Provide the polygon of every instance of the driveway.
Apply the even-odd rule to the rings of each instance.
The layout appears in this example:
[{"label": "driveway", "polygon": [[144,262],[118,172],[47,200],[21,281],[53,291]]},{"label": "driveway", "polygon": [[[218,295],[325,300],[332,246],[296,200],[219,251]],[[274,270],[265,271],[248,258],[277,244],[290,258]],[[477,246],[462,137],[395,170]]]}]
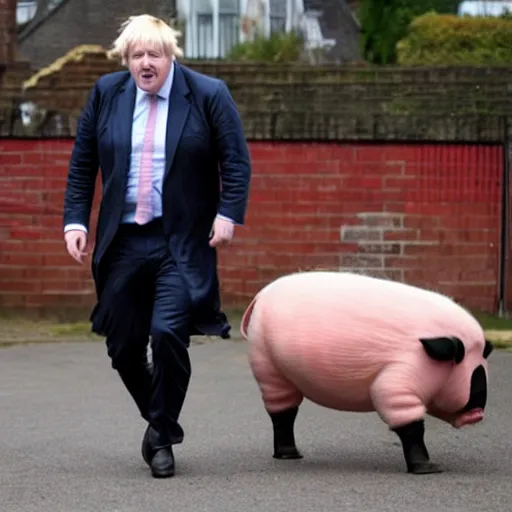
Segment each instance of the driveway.
[{"label": "driveway", "polygon": [[285,512],[470,512],[509,510],[512,497],[512,407],[512,354],[495,351],[490,360],[492,375],[486,422],[460,431],[429,417],[426,440],[433,460],[445,467],[444,474],[418,476],[406,474],[400,444],[376,415],[340,414],[305,402],[297,419],[296,440],[305,458],[299,461],[275,461],[272,457],[272,430],[247,364],[244,343],[222,340],[192,346],[193,377],[181,420],[186,431],[185,442],[175,449],[177,472],[173,479],[153,480],[139,453],[144,424],[114,371],[110,368],[103,342],[67,343],[9,347],[0,349],[0,512],[141,512],[145,511],[230,512],[272,511]]}]

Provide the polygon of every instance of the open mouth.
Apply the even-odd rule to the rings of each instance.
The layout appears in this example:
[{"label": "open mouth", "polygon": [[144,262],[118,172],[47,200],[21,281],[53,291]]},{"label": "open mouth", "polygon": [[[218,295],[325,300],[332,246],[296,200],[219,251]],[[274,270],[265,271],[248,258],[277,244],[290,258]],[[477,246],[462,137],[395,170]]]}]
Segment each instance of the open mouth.
[{"label": "open mouth", "polygon": [[154,76],[154,74],[152,73],[142,73],[142,78],[145,80],[149,80],[153,78]]},{"label": "open mouth", "polygon": [[455,428],[460,428],[464,426],[475,424],[483,420],[484,416],[484,410],[481,408],[477,408],[470,410],[461,415],[455,420],[454,425]]}]

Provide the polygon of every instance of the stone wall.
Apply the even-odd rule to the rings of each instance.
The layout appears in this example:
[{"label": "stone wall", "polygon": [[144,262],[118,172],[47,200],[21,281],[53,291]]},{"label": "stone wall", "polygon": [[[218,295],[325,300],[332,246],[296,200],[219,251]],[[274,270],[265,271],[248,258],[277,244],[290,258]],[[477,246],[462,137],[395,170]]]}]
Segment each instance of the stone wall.
[{"label": "stone wall", "polygon": [[[191,62],[183,61],[192,68],[223,79],[228,85],[240,110],[248,138],[259,140],[405,140],[494,141],[503,139],[503,124],[499,118],[512,114],[512,102],[509,89],[512,78],[512,68],[496,69],[437,68],[427,69],[324,66],[278,66],[247,63]],[[75,49],[35,75],[26,83],[25,98],[36,102],[46,109],[54,109],[76,117],[85,102],[89,90],[101,74],[121,69],[117,64],[106,59],[104,50],[97,46],[84,46]]]}]

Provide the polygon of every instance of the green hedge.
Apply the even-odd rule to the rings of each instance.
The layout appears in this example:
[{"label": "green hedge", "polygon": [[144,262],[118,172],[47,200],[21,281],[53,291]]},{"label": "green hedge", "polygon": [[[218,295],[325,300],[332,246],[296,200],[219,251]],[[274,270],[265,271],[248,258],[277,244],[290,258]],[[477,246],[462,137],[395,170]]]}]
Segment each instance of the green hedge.
[{"label": "green hedge", "polygon": [[406,36],[411,21],[417,17],[429,12],[435,12],[441,14],[456,14],[461,0],[360,0],[356,11],[362,27],[361,41],[364,58],[370,63],[380,65],[395,64],[397,60],[396,49],[397,42]]},{"label": "green hedge", "polygon": [[270,37],[256,36],[254,40],[240,43],[234,46],[226,56],[226,60],[233,61],[246,61],[257,62],[278,63],[297,62],[300,58],[304,42],[301,35],[294,31],[287,33],[273,33]]},{"label": "green hedge", "polygon": [[413,20],[409,27],[408,35],[397,44],[397,58],[399,64],[408,66],[451,65],[474,66],[482,65],[489,66],[507,66],[512,65],[512,23],[510,19],[494,17],[479,17],[443,15],[428,13]]}]

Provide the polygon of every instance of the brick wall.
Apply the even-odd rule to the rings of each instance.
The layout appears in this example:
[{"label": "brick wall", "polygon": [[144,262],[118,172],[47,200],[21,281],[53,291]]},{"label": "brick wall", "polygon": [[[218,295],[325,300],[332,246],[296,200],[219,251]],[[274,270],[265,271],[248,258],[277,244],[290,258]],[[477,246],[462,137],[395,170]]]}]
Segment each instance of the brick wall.
[{"label": "brick wall", "polygon": [[[246,227],[237,229],[235,241],[230,249],[220,251],[220,267],[223,298],[226,305],[245,306],[253,294],[267,282],[286,272],[316,268],[344,269],[384,276],[436,289],[446,293],[472,308],[490,311],[496,307],[499,245],[501,176],[501,148],[497,146],[367,144],[291,143],[251,142],[254,172]],[[62,205],[71,140],[0,140],[0,308],[78,308],[92,305],[94,299],[88,264],[84,267],[77,265],[66,253],[62,239],[61,224]]]}]

